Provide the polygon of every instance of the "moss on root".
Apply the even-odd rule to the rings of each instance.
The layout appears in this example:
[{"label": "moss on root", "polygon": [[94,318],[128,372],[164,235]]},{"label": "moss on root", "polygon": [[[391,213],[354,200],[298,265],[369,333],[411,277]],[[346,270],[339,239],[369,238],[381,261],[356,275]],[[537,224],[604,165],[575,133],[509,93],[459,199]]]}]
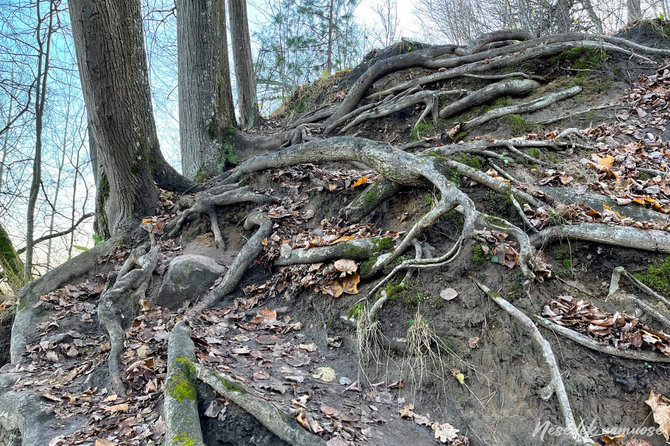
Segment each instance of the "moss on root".
[{"label": "moss on root", "polygon": [[197,391],[194,382],[194,378],[196,374],[194,366],[189,358],[185,357],[179,357],[175,359],[177,369],[175,374],[170,378],[166,386],[167,392],[169,396],[178,401],[191,400],[195,400],[197,397]]},{"label": "moss on root", "polygon": [[658,260],[651,264],[645,272],[637,273],[633,274],[635,278],[651,288],[661,293],[668,293],[670,290],[670,256],[662,260],[663,261]]}]

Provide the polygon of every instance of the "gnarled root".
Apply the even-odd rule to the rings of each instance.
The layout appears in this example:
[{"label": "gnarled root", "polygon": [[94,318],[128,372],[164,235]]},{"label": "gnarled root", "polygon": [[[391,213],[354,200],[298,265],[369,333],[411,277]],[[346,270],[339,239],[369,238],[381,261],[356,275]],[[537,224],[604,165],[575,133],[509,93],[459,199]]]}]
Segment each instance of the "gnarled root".
[{"label": "gnarled root", "polygon": [[121,377],[122,370],[120,357],[123,351],[124,343],[124,328],[122,322],[123,316],[120,309],[120,300],[129,297],[138,299],[144,296],[144,292],[152,273],[156,267],[158,259],[158,246],[153,246],[147,254],[146,247],[139,247],[132,251],[129,257],[124,263],[113,286],[102,294],[98,307],[98,319],[107,331],[110,339],[110,350],[108,364],[111,385],[116,393],[125,394],[125,386]]},{"label": "gnarled root", "polygon": [[557,362],[549,343],[541,334],[530,318],[501,296],[482,284],[477,282],[478,287],[487,294],[487,296],[513,317],[528,330],[535,341],[540,345],[546,362],[549,367],[552,379],[551,384],[556,394],[564,421],[567,429],[575,443],[581,445],[592,445],[594,442],[587,437],[583,437],[579,432],[571,410],[569,401]]}]

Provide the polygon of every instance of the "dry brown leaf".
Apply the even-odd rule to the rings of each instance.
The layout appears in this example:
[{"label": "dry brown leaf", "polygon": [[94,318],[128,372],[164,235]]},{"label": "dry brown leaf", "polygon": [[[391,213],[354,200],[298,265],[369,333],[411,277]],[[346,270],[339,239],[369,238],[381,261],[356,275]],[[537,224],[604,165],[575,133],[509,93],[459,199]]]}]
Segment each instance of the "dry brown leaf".
[{"label": "dry brown leaf", "polygon": [[470,348],[473,349],[477,348],[479,339],[477,336],[469,338],[468,343]]},{"label": "dry brown leaf", "polygon": [[646,400],[646,404],[650,406],[653,413],[654,420],[659,426],[664,436],[666,441],[670,441],[670,400],[669,400],[661,394],[655,394],[653,390],[651,390],[649,398]]},{"label": "dry brown leaf", "polygon": [[458,295],[458,293],[455,289],[451,288],[444,288],[440,293],[440,297],[445,300],[448,301],[455,299]]},{"label": "dry brown leaf", "polygon": [[107,440],[107,439],[100,438],[95,440],[95,446],[116,446],[119,444],[118,443]]},{"label": "dry brown leaf", "polygon": [[434,430],[435,438],[443,443],[447,443],[448,441],[456,439],[457,437],[458,430],[448,423],[441,424],[435,421],[430,427]]},{"label": "dry brown leaf", "polygon": [[334,265],[337,270],[348,274],[351,273],[355,273],[358,267],[355,261],[350,259],[340,259],[336,261],[335,260]]},{"label": "dry brown leaf", "polygon": [[399,413],[402,419],[403,418],[410,419],[410,420],[414,418],[414,411],[413,413],[414,405],[410,403],[399,409]]},{"label": "dry brown leaf", "polygon": [[107,410],[111,412],[112,413],[123,412],[127,412],[129,409],[129,404],[127,403],[123,403],[121,404],[115,405],[107,408]]}]

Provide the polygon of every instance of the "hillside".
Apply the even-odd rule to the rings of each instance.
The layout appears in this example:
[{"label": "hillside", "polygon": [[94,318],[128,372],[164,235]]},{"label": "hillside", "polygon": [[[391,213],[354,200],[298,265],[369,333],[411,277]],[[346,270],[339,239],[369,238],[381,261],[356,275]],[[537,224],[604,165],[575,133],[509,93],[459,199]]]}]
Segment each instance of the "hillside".
[{"label": "hillside", "polygon": [[[0,445],[174,445],[391,444],[508,445],[562,444],[661,445],[668,441],[670,396],[670,286],[669,181],[670,24],[647,21],[614,36],[561,35],[532,40],[518,31],[495,32],[465,47],[436,47],[407,40],[368,55],[359,67],[303,87],[252,135],[261,136],[294,130],[302,142],[246,160],[204,183],[204,191],[188,195],[161,192],[161,213],[145,220],[135,233],[108,240],[23,288],[14,307],[6,311],[0,348]],[[607,429],[642,429],[618,437]]]}]

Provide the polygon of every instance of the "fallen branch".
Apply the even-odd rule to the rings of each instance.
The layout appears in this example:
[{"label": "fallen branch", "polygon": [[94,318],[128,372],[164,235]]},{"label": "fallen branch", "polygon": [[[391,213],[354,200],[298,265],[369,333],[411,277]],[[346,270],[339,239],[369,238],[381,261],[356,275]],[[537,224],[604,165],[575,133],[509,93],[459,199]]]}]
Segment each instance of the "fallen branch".
[{"label": "fallen branch", "polygon": [[556,394],[561,411],[567,430],[572,438],[577,444],[584,445],[592,445],[593,441],[589,437],[585,437],[580,434],[573,416],[568,397],[561,375],[561,373],[549,342],[545,339],[530,318],[501,296],[479,282],[476,282],[477,286],[491,299],[526,328],[533,338],[541,346],[545,361],[550,369],[551,379],[551,384]]},{"label": "fallen branch", "polygon": [[234,403],[254,417],[269,430],[288,444],[298,446],[325,446],[325,442],[318,437],[306,431],[297,424],[290,415],[281,411],[268,402],[252,395],[244,388],[243,384],[220,372],[203,366],[199,364],[194,364],[198,379],[212,387],[216,392]]}]

